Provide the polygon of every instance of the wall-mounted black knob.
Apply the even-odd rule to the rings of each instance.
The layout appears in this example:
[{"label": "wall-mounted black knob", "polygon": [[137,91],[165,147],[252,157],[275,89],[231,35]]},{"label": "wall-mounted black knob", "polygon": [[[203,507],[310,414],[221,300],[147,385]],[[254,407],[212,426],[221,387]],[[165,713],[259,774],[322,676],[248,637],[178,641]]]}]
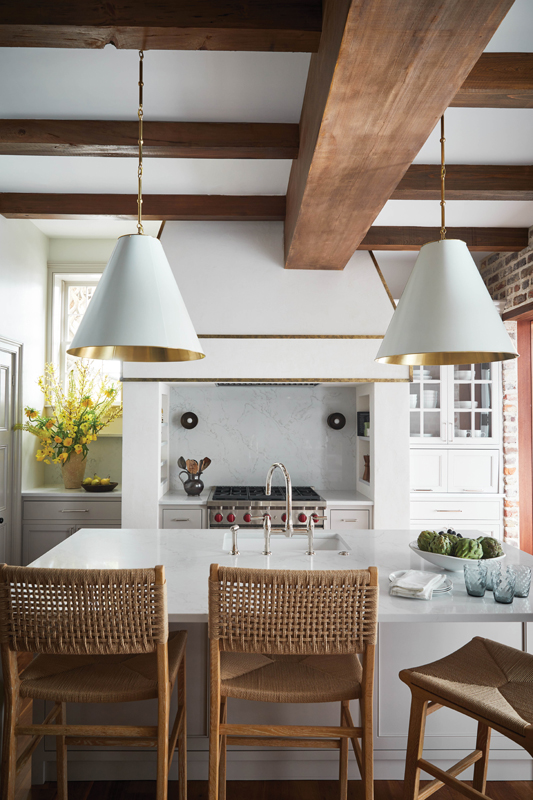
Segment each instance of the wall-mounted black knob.
[{"label": "wall-mounted black knob", "polygon": [[192,429],[196,427],[198,423],[198,419],[197,415],[192,412],[187,412],[182,415],[181,420],[181,424],[184,428],[188,429]]},{"label": "wall-mounted black knob", "polygon": [[346,417],[341,413],[337,412],[329,415],[327,419],[327,423],[329,427],[335,430],[340,430],[345,427],[346,421]]},{"label": "wall-mounted black knob", "polygon": [[0,524],[3,524],[4,522],[4,518],[0,518]]}]

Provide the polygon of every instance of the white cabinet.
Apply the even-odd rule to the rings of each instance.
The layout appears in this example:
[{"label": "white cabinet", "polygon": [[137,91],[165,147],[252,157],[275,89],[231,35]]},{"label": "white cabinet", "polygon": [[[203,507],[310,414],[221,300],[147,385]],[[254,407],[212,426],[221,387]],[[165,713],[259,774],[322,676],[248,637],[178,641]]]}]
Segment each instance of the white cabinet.
[{"label": "white cabinet", "polygon": [[121,508],[121,498],[117,497],[109,500],[98,500],[87,494],[75,500],[70,497],[66,499],[23,499],[22,552],[22,563],[27,565],[82,528],[120,528]]},{"label": "white cabinet", "polygon": [[499,363],[486,363],[477,365],[435,366],[414,367],[413,372],[413,381],[410,388],[410,435],[412,444],[431,446],[438,444],[453,445],[463,447],[476,447],[498,443],[500,439],[501,390],[501,369]]},{"label": "white cabinet", "polygon": [[162,510],[161,521],[163,529],[200,529],[204,527],[204,512],[202,508],[192,508],[185,506],[166,507]]},{"label": "white cabinet", "polygon": [[412,448],[410,453],[411,465],[411,492],[445,492],[456,493],[460,492],[497,493],[499,482],[499,450],[433,449]]},{"label": "white cabinet", "polygon": [[367,508],[353,508],[339,508],[331,509],[329,514],[330,520],[330,528],[336,530],[345,530],[370,529],[370,510]]}]

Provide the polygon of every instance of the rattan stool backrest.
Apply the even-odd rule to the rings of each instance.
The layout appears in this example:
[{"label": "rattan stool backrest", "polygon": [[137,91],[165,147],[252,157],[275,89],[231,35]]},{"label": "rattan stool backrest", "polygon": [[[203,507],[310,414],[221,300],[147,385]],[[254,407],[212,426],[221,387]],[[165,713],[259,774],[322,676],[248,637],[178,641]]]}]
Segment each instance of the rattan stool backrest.
[{"label": "rattan stool backrest", "polygon": [[334,571],[252,570],[243,568],[219,567],[217,574],[212,566],[209,584],[209,635],[212,640],[218,640],[220,650],[242,652],[288,654],[335,654],[362,653],[366,644],[376,644],[378,588],[377,575],[371,580],[371,570]]},{"label": "rattan stool backrest", "polygon": [[168,637],[168,616],[163,568],[135,570],[102,570],[48,569],[0,565],[0,644],[5,645],[11,650],[51,654],[108,654],[153,652],[158,644],[166,644]]}]

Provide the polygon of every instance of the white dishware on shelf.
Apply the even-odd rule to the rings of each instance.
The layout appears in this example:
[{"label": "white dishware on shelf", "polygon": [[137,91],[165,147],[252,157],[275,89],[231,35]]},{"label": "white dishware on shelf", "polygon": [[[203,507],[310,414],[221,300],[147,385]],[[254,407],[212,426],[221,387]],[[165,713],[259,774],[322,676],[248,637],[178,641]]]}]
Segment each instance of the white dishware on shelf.
[{"label": "white dishware on shelf", "polygon": [[477,408],[479,404],[477,401],[472,402],[471,400],[455,400],[455,407],[459,409],[468,409],[473,408],[471,407]]},{"label": "white dishware on shelf", "polygon": [[470,370],[468,371],[457,371],[453,377],[457,380],[471,380],[472,376],[472,371]]},{"label": "white dishware on shelf", "polygon": [[436,408],[438,404],[438,391],[434,390],[424,390],[423,395],[424,408]]},{"label": "white dishware on shelf", "polygon": [[455,429],[454,434],[455,437],[466,437],[467,435],[467,431],[462,429]]},{"label": "white dishware on shelf", "polygon": [[410,408],[417,408],[418,404],[418,396],[415,394],[411,394],[410,397]]},{"label": "white dishware on shelf", "polygon": [[[417,547],[417,542],[414,541],[409,544],[410,549],[423,558],[441,569],[445,569],[449,571],[459,572],[463,572],[465,563],[471,563],[482,559],[466,559],[423,551]],[[504,559],[506,555],[505,553],[497,558],[487,559],[483,559],[487,563],[495,563]],[[471,538],[467,536],[463,538]]]}]

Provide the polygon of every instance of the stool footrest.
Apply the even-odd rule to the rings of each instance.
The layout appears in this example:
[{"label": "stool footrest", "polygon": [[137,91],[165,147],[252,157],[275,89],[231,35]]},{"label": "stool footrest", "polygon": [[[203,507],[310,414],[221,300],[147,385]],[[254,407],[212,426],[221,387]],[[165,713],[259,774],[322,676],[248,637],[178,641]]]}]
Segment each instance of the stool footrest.
[{"label": "stool footrest", "polygon": [[234,736],[228,736],[225,744],[229,745],[247,746],[288,747],[326,749],[339,749],[340,745],[339,740],[333,739],[293,738],[274,737]]},{"label": "stool footrest", "polygon": [[419,759],[417,763],[420,768],[431,775],[436,779],[419,791],[418,800],[424,800],[443,786],[446,785],[456,789],[471,800],[486,800],[486,795],[477,791],[455,777],[461,773],[484,756],[481,750],[475,750],[453,766],[449,770],[445,771],[434,765],[424,759]]}]

